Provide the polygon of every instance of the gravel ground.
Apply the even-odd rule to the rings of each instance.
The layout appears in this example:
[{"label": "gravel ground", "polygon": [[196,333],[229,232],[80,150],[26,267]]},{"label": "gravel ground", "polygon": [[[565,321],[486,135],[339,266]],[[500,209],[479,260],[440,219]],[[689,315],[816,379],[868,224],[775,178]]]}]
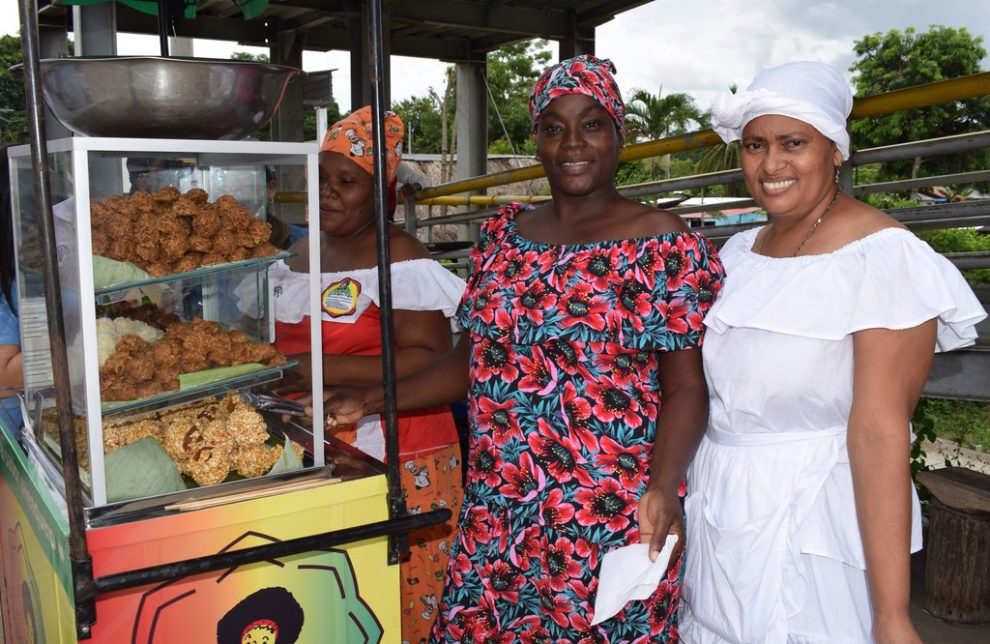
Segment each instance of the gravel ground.
[{"label": "gravel ground", "polygon": [[923,446],[929,466],[936,469],[948,466],[961,466],[990,475],[990,453],[964,448],[949,440],[938,438],[933,442],[926,442]]}]

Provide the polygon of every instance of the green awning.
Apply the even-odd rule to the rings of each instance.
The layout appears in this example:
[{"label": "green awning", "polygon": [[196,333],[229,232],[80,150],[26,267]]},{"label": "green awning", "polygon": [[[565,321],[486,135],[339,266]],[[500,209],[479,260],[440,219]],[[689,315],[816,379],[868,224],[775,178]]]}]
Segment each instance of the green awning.
[{"label": "green awning", "polygon": [[[241,9],[245,20],[250,20],[261,15],[270,0],[230,0]],[[157,15],[157,8],[158,4],[156,0],[117,0],[118,2],[143,13],[151,15]],[[196,0],[183,0],[184,7],[182,16],[186,19],[194,19],[196,15]],[[59,0],[59,4],[74,5],[82,6],[103,3],[109,0]]]}]

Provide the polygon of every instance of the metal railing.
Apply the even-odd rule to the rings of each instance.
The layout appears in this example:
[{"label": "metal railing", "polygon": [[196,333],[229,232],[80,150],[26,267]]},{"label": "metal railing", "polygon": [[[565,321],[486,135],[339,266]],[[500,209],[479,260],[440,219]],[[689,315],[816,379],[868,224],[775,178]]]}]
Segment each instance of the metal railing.
[{"label": "metal railing", "polygon": [[[494,213],[492,208],[440,217],[416,218],[415,205],[426,206],[494,206],[511,201],[547,200],[544,195],[529,198],[517,195],[454,195],[543,178],[545,174],[539,164],[448,183],[425,189],[407,200],[405,206],[406,226],[408,230],[430,226],[481,221]],[[990,71],[978,74],[894,91],[875,96],[855,98],[850,120],[883,115],[907,109],[921,108],[952,101],[974,98],[990,94]],[[875,148],[854,152],[849,162],[849,167],[915,157],[955,153],[990,147],[990,130],[974,133]],[[620,154],[620,161],[638,160],[697,149],[721,143],[721,139],[710,129],[626,146]],[[628,197],[635,197],[742,182],[742,170],[735,169],[718,172],[620,187],[620,193]],[[969,183],[987,181],[990,171],[914,179],[852,187],[854,196],[875,192],[906,190],[949,183]],[[731,207],[743,207],[753,204],[751,200],[741,201]],[[673,208],[675,212],[686,213],[690,210]]]}]

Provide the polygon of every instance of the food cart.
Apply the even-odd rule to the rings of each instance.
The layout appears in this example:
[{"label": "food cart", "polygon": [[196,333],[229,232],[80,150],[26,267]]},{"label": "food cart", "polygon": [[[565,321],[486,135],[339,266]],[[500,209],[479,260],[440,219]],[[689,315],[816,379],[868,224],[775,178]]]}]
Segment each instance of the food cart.
[{"label": "food cart", "polygon": [[[267,243],[266,166],[306,180],[308,209],[317,212],[317,145],[304,143],[113,136],[113,131],[46,141],[41,126],[32,129],[32,144],[10,150],[20,316],[25,367],[24,427],[0,432],[0,634],[5,642],[399,642],[398,557],[404,531],[447,519],[449,510],[407,515],[398,484],[392,356],[384,355],[388,467],[327,436],[318,422],[310,429],[284,413],[293,406],[267,394],[284,382],[293,363],[273,348],[274,321],[267,268],[289,255]],[[40,125],[39,61],[32,50],[34,7],[21,0],[29,108]],[[309,221],[311,345],[319,352],[321,298],[316,218]],[[385,225],[378,226],[384,347],[390,347],[390,285]],[[164,170],[150,188],[134,173],[149,166]],[[381,17],[374,2],[370,33],[376,46]],[[312,382],[322,382],[322,361],[314,354]],[[383,183],[376,186],[380,222],[384,222]],[[314,395],[314,417],[322,418],[322,396]]]}]

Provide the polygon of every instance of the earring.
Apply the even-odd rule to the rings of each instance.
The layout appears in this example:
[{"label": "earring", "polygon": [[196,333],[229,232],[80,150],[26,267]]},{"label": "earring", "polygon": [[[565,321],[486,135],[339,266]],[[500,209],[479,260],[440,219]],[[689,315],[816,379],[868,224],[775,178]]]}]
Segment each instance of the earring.
[{"label": "earring", "polygon": [[839,185],[840,177],[840,166],[836,166],[835,169],[834,182]]}]

